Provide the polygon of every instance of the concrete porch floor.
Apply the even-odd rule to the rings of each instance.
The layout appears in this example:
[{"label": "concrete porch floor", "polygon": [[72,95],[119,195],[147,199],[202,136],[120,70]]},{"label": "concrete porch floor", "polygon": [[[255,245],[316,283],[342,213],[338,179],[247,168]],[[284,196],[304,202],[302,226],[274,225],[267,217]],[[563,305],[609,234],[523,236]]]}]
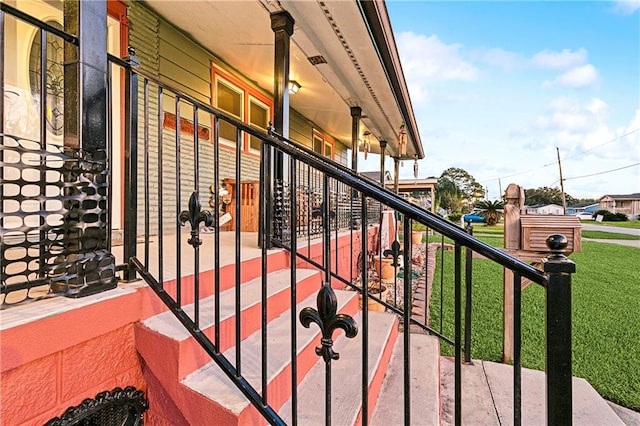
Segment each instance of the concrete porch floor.
[{"label": "concrete porch floor", "polygon": [[[1,311],[0,318],[0,330],[8,329],[17,326],[114,298],[134,292],[140,287],[147,285],[141,279],[130,283],[119,282],[117,288],[97,294],[75,299],[48,293],[48,285],[30,289],[29,294],[32,301],[16,305]],[[168,281],[176,278],[177,264],[177,242],[176,235],[163,237],[163,280]],[[220,232],[220,250],[219,261],[221,267],[235,263],[236,232]],[[242,232],[239,237],[241,261],[257,258],[261,256],[261,250],[257,245],[258,234]],[[212,270],[214,264],[214,233],[201,233],[203,243],[200,247],[200,271]],[[194,268],[193,248],[187,244],[189,233],[185,231],[180,237],[182,256],[182,260],[180,264],[182,276],[193,274]],[[152,236],[149,245],[149,270],[156,278],[160,262],[157,236]],[[111,248],[116,260],[116,265],[124,264],[123,253],[123,247],[119,245]],[[144,262],[144,242],[139,240],[137,246],[137,258]]]}]

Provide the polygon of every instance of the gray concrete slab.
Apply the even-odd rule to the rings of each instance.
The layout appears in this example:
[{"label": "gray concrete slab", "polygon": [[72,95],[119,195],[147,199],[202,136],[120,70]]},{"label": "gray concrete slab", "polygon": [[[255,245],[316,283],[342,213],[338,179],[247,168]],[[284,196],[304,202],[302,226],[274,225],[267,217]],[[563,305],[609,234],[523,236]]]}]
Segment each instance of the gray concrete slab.
[{"label": "gray concrete slab", "polygon": [[583,230],[591,230],[607,232],[622,234],[635,235],[640,235],[640,229],[636,229],[619,227],[603,225],[600,225],[596,223],[592,223],[583,221],[581,223]]},{"label": "gray concrete slab", "polygon": [[582,238],[582,241],[587,241],[605,243],[620,245],[628,246],[633,247],[640,248],[640,240],[629,240],[607,239],[598,239],[586,238]]},{"label": "gray concrete slab", "polygon": [[[411,334],[410,339],[411,362],[410,367],[410,389],[411,425],[436,425],[440,424],[439,361],[439,342],[436,337],[420,334]],[[404,355],[403,335],[400,334],[395,343],[393,352],[370,424],[376,426],[386,426],[404,423]]]},{"label": "gray concrete slab", "polygon": [[637,412],[618,405],[611,402],[607,400],[607,403],[613,410],[623,422],[627,426],[640,426],[640,412]]},{"label": "gray concrete slab", "polygon": [[[482,361],[474,361],[471,365],[462,364],[462,424],[469,425],[500,425],[496,410],[483,368]],[[455,425],[454,398],[455,393],[454,376],[454,359],[447,357],[441,357],[440,363],[441,367],[442,417],[442,426]]]},{"label": "gray concrete slab", "polygon": [[[617,426],[624,426],[624,424],[606,402],[585,379],[573,377],[573,424],[585,426]],[[485,372],[489,386],[500,420],[501,425],[513,424],[513,366],[485,361],[480,361]],[[530,369],[522,369],[522,425],[541,425],[546,424],[546,380],[544,372]]]}]

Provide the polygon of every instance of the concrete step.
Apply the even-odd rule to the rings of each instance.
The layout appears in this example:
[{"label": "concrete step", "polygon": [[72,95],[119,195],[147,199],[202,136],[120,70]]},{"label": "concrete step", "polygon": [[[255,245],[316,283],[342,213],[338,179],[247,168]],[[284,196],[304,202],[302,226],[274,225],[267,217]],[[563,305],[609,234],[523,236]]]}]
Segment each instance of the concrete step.
[{"label": "concrete step", "polygon": [[[462,424],[483,425],[506,425],[513,424],[513,367],[509,365],[473,359],[473,365],[462,365]],[[607,403],[585,379],[573,377],[573,424],[587,426],[615,426],[624,424]],[[545,372],[522,368],[522,425],[539,425],[546,424],[546,398],[545,393],[546,385]],[[441,357],[441,373],[443,425],[454,425],[454,360],[449,357]]]},{"label": "concrete step", "polygon": [[[209,404],[194,405],[189,419],[192,424],[207,424],[212,418],[216,418],[216,424],[245,425],[263,424],[264,420],[247,399],[215,363],[211,362],[186,377],[182,382],[184,387],[208,400]],[[277,410],[291,396],[291,314],[287,311],[269,323],[267,331],[268,358],[267,362],[268,404]],[[320,345],[319,328],[313,324],[309,329],[303,327],[298,319],[299,312],[305,307],[316,307],[316,296],[312,295],[296,306],[297,353],[298,380],[299,384],[311,368],[319,360],[314,348]],[[242,342],[241,348],[242,360],[242,375],[257,390],[261,392],[262,369],[261,364],[262,332],[257,331]],[[357,298],[355,292],[345,291],[336,291],[339,312],[354,316],[357,310]],[[232,347],[223,355],[233,363],[235,359],[236,348]]]},{"label": "concrete step", "polygon": [[[440,346],[439,341],[436,337],[423,334],[410,334],[410,393],[411,425],[440,425]],[[404,424],[404,336],[400,333],[397,338],[381,391],[370,424],[376,426],[386,426],[398,424]]]},{"label": "concrete step", "polygon": [[[180,381],[194,371],[211,362],[211,358],[191,336],[171,312],[164,312],[148,319],[136,326],[136,348],[145,362],[145,375],[154,383],[158,383],[159,387],[155,391],[159,391],[158,400],[168,397],[178,402],[176,409],[182,411],[184,406],[191,405]],[[240,286],[241,294],[242,321],[241,336],[244,339],[261,328],[261,278],[256,278]],[[268,305],[268,317],[269,321],[283,314],[289,315],[290,297],[290,274],[288,270],[280,270],[267,275]],[[220,294],[220,329],[221,339],[220,348],[223,352],[235,344],[235,289],[230,289]],[[305,303],[315,302],[315,295],[320,286],[321,275],[315,270],[298,269],[296,290],[297,302],[308,299]],[[200,300],[200,330],[214,342],[214,296]],[[194,305],[187,305],[182,309],[193,318]],[[176,424],[183,424],[176,419]],[[195,396],[194,400],[201,399]]]},{"label": "concrete step", "polygon": [[[331,362],[333,383],[331,391],[331,405],[332,425],[353,425],[362,423],[362,317],[360,313],[354,317],[360,330],[355,338],[347,339],[341,332],[341,337],[335,340],[333,349],[341,355],[339,359]],[[397,316],[382,312],[369,312],[368,361],[368,387],[369,419],[372,414],[379,396],[387,366],[391,357],[398,330]],[[325,424],[325,362],[320,358],[298,387],[298,426]],[[284,404],[279,413],[287,423],[291,425],[291,400]]]},{"label": "concrete step", "polygon": [[[165,348],[165,353],[170,347],[175,355],[175,368],[180,379],[211,360],[210,356],[204,351],[187,330],[175,317],[172,312],[167,311],[144,320],[136,330],[136,337],[140,352],[144,351],[143,342],[148,339]],[[259,329],[261,322],[261,278],[254,278],[240,287],[242,324],[241,337],[244,338]],[[288,310],[290,303],[290,275],[288,270],[280,270],[267,275],[268,307],[268,321]],[[220,293],[220,352],[224,351],[235,344],[235,289],[230,289]],[[315,293],[319,287],[321,275],[317,271],[298,268],[296,294],[298,302]],[[200,300],[200,329],[214,342],[214,295]],[[195,306],[191,304],[183,307],[184,312],[193,319]]]}]

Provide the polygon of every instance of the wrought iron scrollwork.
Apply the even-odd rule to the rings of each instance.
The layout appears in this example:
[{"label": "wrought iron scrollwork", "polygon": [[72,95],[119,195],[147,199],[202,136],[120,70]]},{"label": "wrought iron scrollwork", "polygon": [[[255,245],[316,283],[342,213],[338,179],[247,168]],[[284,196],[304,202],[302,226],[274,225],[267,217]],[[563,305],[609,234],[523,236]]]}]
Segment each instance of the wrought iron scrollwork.
[{"label": "wrought iron scrollwork", "polygon": [[44,426],[59,426],[77,424],[108,425],[119,424],[123,424],[135,426],[143,424],[143,413],[148,410],[149,404],[142,391],[132,386],[128,386],[123,389],[118,387],[110,391],[105,391],[96,395],[95,399],[85,399],[80,405],[68,408],[61,417],[56,417],[48,421]]},{"label": "wrought iron scrollwork", "polygon": [[325,363],[339,359],[339,354],[333,351],[332,347],[333,345],[332,334],[339,328],[344,330],[347,338],[353,338],[357,335],[358,329],[355,321],[351,316],[344,314],[337,314],[337,298],[329,282],[325,282],[318,294],[317,299],[317,310],[313,308],[309,307],[304,308],[300,313],[299,317],[302,324],[305,328],[309,328],[310,324],[313,322],[317,324],[321,330],[322,336],[321,340],[322,346],[315,349],[316,354],[323,357]]},{"label": "wrought iron scrollwork", "polygon": [[391,249],[384,250],[383,255],[386,257],[390,255],[391,255],[393,259],[393,263],[391,265],[397,268],[401,266],[401,265],[398,261],[399,258],[402,253],[399,242],[396,239],[391,245]]},{"label": "wrought iron scrollwork", "polygon": [[199,225],[202,221],[206,227],[212,226],[214,221],[213,215],[207,210],[202,210],[198,192],[193,192],[190,197],[188,205],[189,209],[181,212],[179,217],[181,225],[184,225],[188,222],[191,226],[191,237],[187,242],[195,248],[200,246],[203,243],[199,236]]}]

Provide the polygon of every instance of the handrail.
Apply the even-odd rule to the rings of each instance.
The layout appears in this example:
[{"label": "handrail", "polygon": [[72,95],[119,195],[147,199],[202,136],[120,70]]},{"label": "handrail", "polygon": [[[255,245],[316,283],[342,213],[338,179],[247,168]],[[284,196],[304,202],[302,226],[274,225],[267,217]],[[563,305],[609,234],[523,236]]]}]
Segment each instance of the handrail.
[{"label": "handrail", "polygon": [[[392,208],[398,212],[432,228],[443,235],[504,266],[545,287],[546,281],[544,274],[532,266],[513,257],[506,253],[470,236],[463,229],[448,223],[436,215],[408,202],[398,195],[391,191],[365,179],[346,167],[328,160],[315,156],[309,148],[301,146],[270,131],[274,136],[263,140],[280,149],[285,153],[297,159],[303,159],[308,164],[333,178],[346,184],[357,190],[365,193],[370,197]],[[261,137],[260,133],[255,135]]]},{"label": "handrail", "polygon": [[[522,261],[469,235],[461,228],[447,222],[438,216],[407,201],[392,191],[362,177],[356,172],[331,160],[317,156],[312,150],[280,135],[269,128],[268,132],[257,129],[239,120],[235,117],[219,109],[206,104],[161,81],[143,70],[131,69],[136,73],[155,83],[168,88],[181,98],[191,102],[200,109],[223,119],[242,131],[259,138],[264,142],[281,150],[294,158],[299,159],[329,176],[347,185],[392,208],[398,212],[431,228],[478,253],[542,286],[546,286],[546,277],[541,271]],[[122,66],[131,66],[114,57]]]},{"label": "handrail", "polygon": [[0,10],[30,24],[53,34],[61,38],[67,42],[71,43],[77,46],[79,45],[79,41],[78,37],[54,27],[38,19],[2,2],[0,5]]}]

